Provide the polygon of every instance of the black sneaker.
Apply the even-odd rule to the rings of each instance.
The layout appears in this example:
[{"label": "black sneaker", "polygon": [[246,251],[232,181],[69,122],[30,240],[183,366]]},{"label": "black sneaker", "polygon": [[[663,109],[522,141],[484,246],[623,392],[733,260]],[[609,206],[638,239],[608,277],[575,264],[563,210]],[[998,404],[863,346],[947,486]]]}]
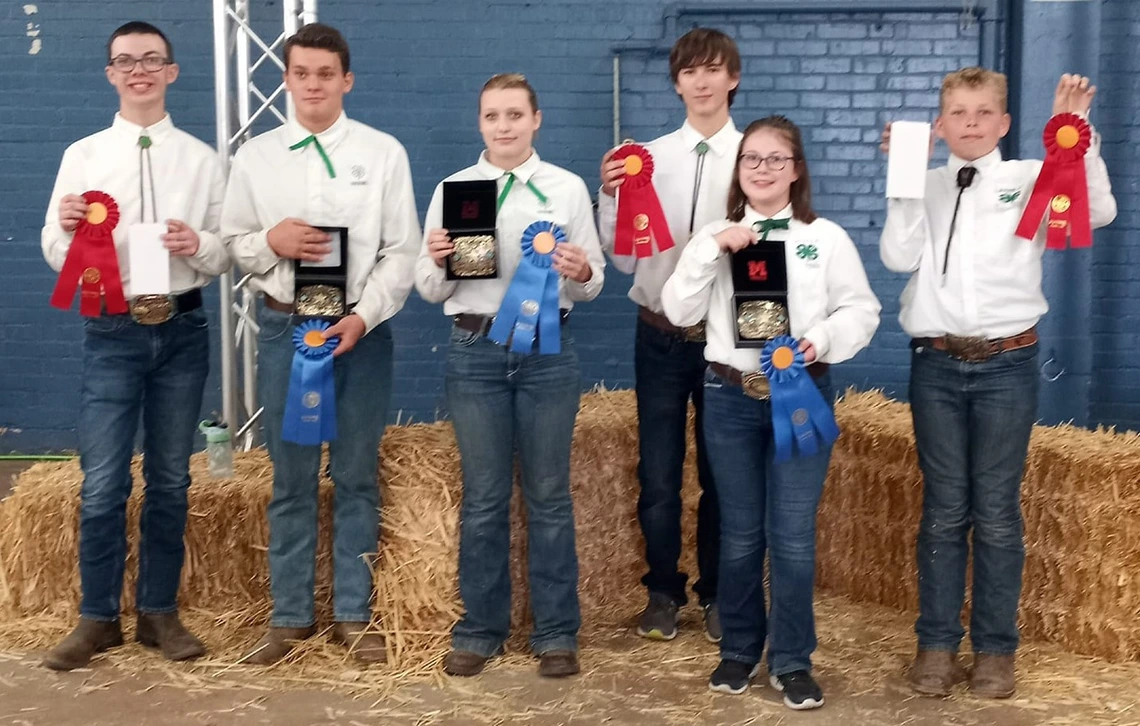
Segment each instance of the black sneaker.
[{"label": "black sneaker", "polygon": [[678,605],[670,596],[660,593],[650,592],[648,604],[639,619],[637,633],[643,637],[656,640],[672,640],[677,636]]},{"label": "black sneaker", "polygon": [[715,644],[721,642],[723,633],[719,611],[716,602],[712,601],[703,605],[704,618],[706,635],[707,640]]},{"label": "black sneaker", "polygon": [[709,679],[709,687],[711,691],[736,695],[742,694],[749,688],[751,680],[755,677],[759,670],[759,664],[751,666],[741,662],[732,660],[722,660]]},{"label": "black sneaker", "polygon": [[821,707],[824,703],[824,697],[821,689],[808,671],[801,670],[777,676],[773,674],[770,678],[770,682],[773,687],[784,694],[784,702],[787,707],[796,710],[807,710]]}]

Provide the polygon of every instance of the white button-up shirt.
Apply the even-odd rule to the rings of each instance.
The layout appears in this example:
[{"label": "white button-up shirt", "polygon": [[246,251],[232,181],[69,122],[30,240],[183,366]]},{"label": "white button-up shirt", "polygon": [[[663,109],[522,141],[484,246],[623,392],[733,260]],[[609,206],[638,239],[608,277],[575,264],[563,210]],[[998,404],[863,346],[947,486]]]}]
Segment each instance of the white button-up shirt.
[{"label": "white button-up shirt", "polygon": [[[131,224],[143,222],[161,222],[171,219],[183,221],[199,235],[199,248],[193,256],[170,256],[170,291],[176,294],[204,286],[213,278],[229,269],[231,261],[218,233],[225,180],[217,152],[199,140],[175,127],[169,115],[150,127],[144,128],[116,115],[111,127],[71,144],[64,153],[47,212],[41,238],[43,254],[49,265],[57,271],[62,270],[74,234],[64,232],[59,225],[59,203],[63,196],[94,190],[104,192],[115,200],[120,216],[113,235],[125,296],[130,297],[128,229]],[[140,164],[139,137],[150,136],[149,165]]]},{"label": "white button-up shirt", "polygon": [[[415,287],[424,300],[434,303],[443,302],[446,316],[467,313],[488,316],[496,315],[522,256],[521,240],[524,230],[536,221],[551,221],[563,229],[569,242],[583,248],[593,274],[587,282],[579,283],[560,276],[559,298],[561,309],[572,309],[574,302],[592,301],[603,288],[605,262],[594,223],[591,198],[583,180],[572,172],[542,161],[536,151],[521,165],[510,171],[517,178],[496,216],[498,278],[471,280],[446,280],[446,270],[437,265],[427,252],[427,240],[432,229],[442,228],[443,184],[451,181],[498,180],[497,189],[501,195],[509,172],[490,163],[483,152],[476,164],[451,175],[435,188],[426,216],[424,240],[415,267]],[[547,198],[544,204],[528,186],[528,181]]]},{"label": "white button-up shirt", "polygon": [[[728,193],[742,136],[730,119],[716,134],[706,139],[686,121],[680,129],[645,144],[654,161],[653,186],[661,203],[675,247],[663,252],[658,251],[654,242],[654,254],[647,258],[614,255],[614,246],[617,209],[617,198],[598,191],[598,225],[603,247],[617,270],[635,276],[628,297],[637,304],[662,313],[661,290],[677,264],[685,247],[693,233],[710,223],[724,218],[727,212]],[[696,148],[700,141],[708,143],[696,204],[695,217],[693,213],[693,199],[698,159]]]},{"label": "white button-up shirt", "polygon": [[291,303],[294,295],[294,260],[279,257],[267,243],[268,231],[287,217],[297,217],[311,225],[348,228],[347,301],[370,329],[395,315],[403,307],[412,285],[412,268],[421,236],[406,150],[394,137],[341,115],[334,124],[317,136],[337,175],[333,178],[314,143],[292,151],[289,147],[308,138],[312,133],[293,120],[244,144],[233,159],[220,228],[236,262],[245,271],[253,274],[250,287],[284,303]]},{"label": "white button-up shirt", "polygon": [[[957,172],[969,162],[952,155],[947,166],[927,171],[925,200],[888,200],[888,213],[880,241],[880,255],[887,269],[913,274],[901,296],[900,324],[910,337],[936,337],[948,334],[992,339],[1013,336],[1035,325],[1048,309],[1042,289],[1042,257],[1047,236],[1044,222],[1032,242],[1014,235],[1042,166],[1041,160],[1003,160],[998,149],[970,163],[979,170],[972,185],[963,191],[945,276],[943,270],[951,219],[958,194]],[[1099,137],[1095,134],[1085,161],[1092,228],[1105,226],[1116,217],[1116,205],[1103,159],[1099,155]]]},{"label": "white button-up shirt", "polygon": [[[849,359],[869,344],[878,325],[881,307],[868,282],[858,251],[846,232],[835,223],[819,217],[809,225],[791,218],[788,230],[772,230],[768,241],[784,239],[788,278],[788,304],[791,336],[812,342],[820,362],[838,363]],[[737,315],[733,302],[734,287],[729,253],[721,251],[714,235],[735,224],[747,227],[765,218],[746,205],[744,219],[739,223],[723,220],[709,224],[693,236],[661,294],[666,316],[677,326],[688,326],[707,319],[705,358],[747,372],[759,370],[760,348],[736,348],[735,341]],[[772,217],[778,219],[791,217],[791,205]]]}]

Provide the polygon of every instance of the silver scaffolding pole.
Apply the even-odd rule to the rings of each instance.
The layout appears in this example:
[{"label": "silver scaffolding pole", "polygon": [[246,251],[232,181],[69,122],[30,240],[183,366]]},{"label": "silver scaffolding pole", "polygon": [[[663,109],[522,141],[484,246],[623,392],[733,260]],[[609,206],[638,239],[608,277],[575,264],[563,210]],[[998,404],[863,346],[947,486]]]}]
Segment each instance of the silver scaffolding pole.
[{"label": "silver scaffolding pole", "polygon": [[[286,39],[302,25],[317,20],[317,0],[282,0],[282,27],[273,41],[267,42],[253,30],[250,14],[251,0],[213,0],[217,149],[224,169],[228,174],[229,162],[239,146],[251,137],[253,125],[274,116],[282,123],[294,112],[278,71],[284,72],[284,62],[280,55]],[[233,432],[236,446],[248,450],[257,444],[257,423],[262,412],[256,398],[257,328],[255,296],[248,287],[248,274],[235,282],[232,271],[220,277],[221,365],[223,417]],[[258,87],[254,77],[263,66],[262,83],[268,78],[277,84],[268,95]]]}]

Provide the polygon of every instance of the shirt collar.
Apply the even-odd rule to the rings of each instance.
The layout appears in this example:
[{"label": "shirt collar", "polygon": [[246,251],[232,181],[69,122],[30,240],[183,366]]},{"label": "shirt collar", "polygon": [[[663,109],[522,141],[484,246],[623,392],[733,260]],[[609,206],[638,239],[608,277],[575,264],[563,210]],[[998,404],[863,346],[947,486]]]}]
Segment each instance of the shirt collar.
[{"label": "shirt collar", "polygon": [[139,137],[146,135],[150,137],[153,145],[159,145],[171,135],[175,128],[169,114],[165,115],[160,121],[148,127],[143,127],[127,120],[122,115],[117,113],[114,118],[112,128],[125,137],[129,138],[132,145],[136,144]]},{"label": "shirt collar", "polygon": [[718,156],[734,155],[738,149],[739,141],[736,137],[737,130],[730,116],[724,126],[712,136],[706,139],[686,120],[681,129],[681,137],[686,150],[693,150],[701,140],[706,141],[713,152]]},{"label": "shirt collar", "polygon": [[768,219],[779,219],[792,218],[793,212],[792,204],[789,204],[770,218],[763,215],[753,209],[750,205],[746,204],[744,210],[744,216],[741,223],[749,226],[756,221],[762,221]]},{"label": "shirt collar", "polygon": [[540,159],[537,151],[532,151],[531,155],[523,163],[511,170],[504,170],[488,161],[485,149],[480,156],[475,168],[488,179],[498,179],[509,173],[513,173],[518,180],[524,183],[529,182],[539,167]]},{"label": "shirt collar", "polygon": [[[349,126],[347,116],[343,110],[340,116],[330,127],[315,135],[319,143],[327,152],[331,152],[347,135]],[[295,119],[291,119],[287,122],[286,145],[290,147],[303,141],[314,134],[299,123]]]},{"label": "shirt collar", "polygon": [[948,160],[948,166],[951,172],[955,174],[963,167],[969,165],[977,168],[980,172],[992,169],[1002,162],[1002,156],[999,148],[995,148],[993,151],[973,161],[967,161],[953,154],[951,154]]}]

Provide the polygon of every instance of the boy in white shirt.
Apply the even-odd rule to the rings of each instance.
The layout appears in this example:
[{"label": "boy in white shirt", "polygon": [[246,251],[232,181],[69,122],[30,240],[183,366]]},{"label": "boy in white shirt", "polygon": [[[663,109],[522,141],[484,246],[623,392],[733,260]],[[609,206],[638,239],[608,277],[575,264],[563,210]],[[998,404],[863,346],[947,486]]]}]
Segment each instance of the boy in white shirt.
[{"label": "boy in white shirt", "polygon": [[[1014,235],[1042,166],[1040,161],[1003,161],[997,145],[1010,129],[1005,75],[979,68],[967,68],[947,75],[941,88],[941,113],[933,127],[952,152],[947,166],[928,171],[925,200],[891,199],[879,249],[886,268],[912,274],[901,300],[900,324],[912,339],[910,397],[919,461],[924,481],[923,515],[917,546],[920,614],[915,624],[919,651],[909,675],[912,688],[923,695],[946,696],[967,674],[958,662],[969,536],[973,528],[973,597],[970,631],[975,658],[969,686],[975,695],[1004,699],[1014,694],[1014,654],[1018,645],[1017,611],[1024,561],[1020,485],[1037,408],[1038,378],[1036,322],[1048,311],[1041,285],[1045,225],[1031,241]],[[1108,225],[1116,215],[1116,205],[1095,132],[1085,161],[1092,228]],[[1052,113],[1087,115],[1096,91],[1085,77],[1064,75],[1056,90]],[[890,124],[883,134],[883,150],[889,141]]]},{"label": "boy in white shirt", "polygon": [[[85,666],[96,653],[123,644],[119,610],[126,551],[126,504],[132,488],[130,465],[140,414],[143,421],[145,499],[141,514],[136,639],[147,647],[158,647],[169,660],[186,660],[206,653],[203,644],[183,627],[177,615],[177,594],[183,562],[189,467],[209,362],[208,320],[202,306],[202,287],[229,268],[229,258],[217,230],[225,179],[214,150],[174,126],[165,108],[166,90],[180,73],[167,37],[153,25],[136,21],[120,26],[109,39],[106,77],[118,93],[121,105],[111,127],[73,143],[63,156],[42,234],[44,259],[58,272],[73,252],[73,238],[82,219],[98,225],[100,215],[80,194],[95,190],[109,195],[119,215],[113,233],[121,284],[131,312],[112,315],[101,302],[101,314],[85,319],[82,393],[77,425],[83,481],[81,495],[79,561],[81,596],[79,625],[43,661],[49,669],[69,670]],[[132,289],[151,281],[129,279],[127,248],[138,223],[166,224],[162,242],[169,255],[169,295],[137,295]]]},{"label": "boy in white shirt", "polygon": [[709,223],[723,218],[741,136],[728,113],[740,81],[741,59],[733,39],[714,29],[697,28],[679,38],[670,54],[670,76],[687,112],[683,127],[644,145],[654,160],[653,186],[661,202],[675,247],[646,258],[614,254],[617,196],[624,177],[624,161],[612,159],[613,149],[603,157],[601,168],[602,186],[598,198],[598,226],[602,245],[616,268],[635,277],[629,296],[639,307],[635,347],[635,388],[638,408],[640,452],[638,518],[646,543],[647,572],[642,579],[650,597],[637,625],[640,636],[667,641],[675,638],[679,607],[686,603],[686,574],[677,571],[681,548],[681,491],[689,399],[693,401],[697,419],[697,465],[702,494],[698,509],[697,544],[698,579],[693,588],[704,610],[707,638],[719,643],[722,629],[716,607],[720,530],[717,494],[706,456],[701,423],[703,418],[704,322],[684,328],[672,324],[664,314],[660,295],[692,233]]},{"label": "boy in white shirt", "polygon": [[314,588],[321,445],[302,445],[283,440],[282,431],[294,351],[293,332],[300,320],[293,316],[294,260],[319,262],[332,252],[331,237],[317,226],[348,228],[346,301],[350,312],[325,331],[325,338],[339,337],[334,366],[337,439],[329,443],[329,468],[335,487],[334,530],[334,642],[345,644],[358,661],[372,663],[387,660],[384,638],[370,629],[372,578],[368,560],[378,549],[379,522],[378,445],[386,422],[392,384],[393,342],[387,321],[401,309],[413,284],[412,270],[420,238],[407,153],[394,137],[347,118],[342,101],[353,85],[347,44],[336,29],[316,23],[304,26],[285,42],[285,84],[296,106],[296,119],[245,144],[234,158],[223,211],[222,232],[238,265],[253,276],[250,286],[264,297],[258,334],[258,384],[267,444],[274,467],[273,498],[268,507],[270,530],[269,560],[274,607],[269,628],[247,661],[267,666],[288,654],[294,642],[314,633]]}]

